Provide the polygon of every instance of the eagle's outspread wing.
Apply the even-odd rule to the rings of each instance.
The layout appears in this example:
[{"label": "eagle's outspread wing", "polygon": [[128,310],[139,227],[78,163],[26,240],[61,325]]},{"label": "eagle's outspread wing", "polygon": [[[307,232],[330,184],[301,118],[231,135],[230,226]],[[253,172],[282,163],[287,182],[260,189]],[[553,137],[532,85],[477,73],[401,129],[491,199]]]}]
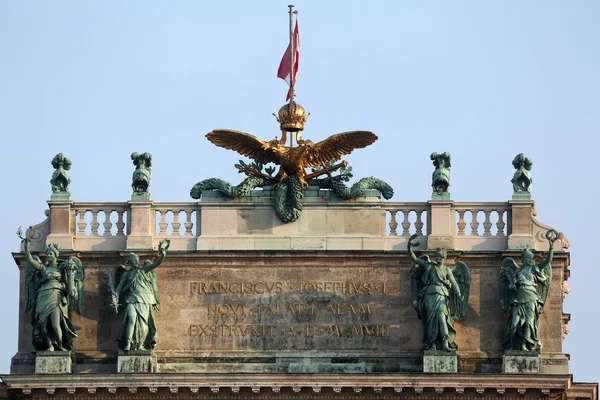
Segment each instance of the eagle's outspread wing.
[{"label": "eagle's outspread wing", "polygon": [[333,135],[308,149],[304,158],[304,168],[323,165],[333,160],[338,160],[344,155],[350,154],[354,149],[367,147],[376,141],[378,138],[375,134],[369,131],[351,131]]},{"label": "eagle's outspread wing", "polygon": [[262,140],[250,134],[245,133],[233,130],[223,129],[216,129],[205,135],[209,141],[217,146],[236,151],[240,154],[263,164],[272,163],[279,164],[279,156],[270,148],[269,143]]}]

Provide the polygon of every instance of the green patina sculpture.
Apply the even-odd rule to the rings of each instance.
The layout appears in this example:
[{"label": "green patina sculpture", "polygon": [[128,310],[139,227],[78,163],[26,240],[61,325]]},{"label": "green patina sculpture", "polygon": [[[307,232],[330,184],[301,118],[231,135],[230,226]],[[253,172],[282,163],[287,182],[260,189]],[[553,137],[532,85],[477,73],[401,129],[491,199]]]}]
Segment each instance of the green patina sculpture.
[{"label": "green patina sculpture", "polygon": [[[412,241],[419,235],[415,234],[409,238],[407,248],[410,256],[414,263],[411,272],[411,284],[413,305],[422,322],[424,350],[439,350],[450,351],[458,349],[455,342],[456,332],[452,320],[465,318],[470,290],[470,277],[469,270],[465,263],[461,262],[456,263],[453,269],[446,266],[445,262],[447,254],[445,249],[437,249],[435,255],[435,263],[427,255],[417,258],[411,247],[420,245]],[[450,307],[451,302],[454,303],[455,312],[451,314]]]},{"label": "green patina sculpture", "polygon": [[53,159],[51,163],[55,170],[50,181],[52,190],[51,200],[70,200],[69,186],[71,181],[68,172],[70,169],[72,164],[71,160],[62,153],[58,153]]},{"label": "green patina sculpture", "polygon": [[151,171],[152,157],[151,153],[139,153],[135,152],[130,156],[136,168],[132,177],[132,185],[133,193],[131,199],[134,200],[150,200],[150,194],[148,190],[150,183]]},{"label": "green patina sculpture", "polygon": [[[253,188],[269,188],[276,186],[273,198],[273,206],[277,216],[284,222],[294,222],[301,216],[304,195],[301,182],[296,175],[290,175],[278,184],[278,177],[267,175],[275,172],[273,167],[266,168],[267,174],[262,174],[263,165],[257,162],[253,162],[247,166],[241,159],[239,164],[235,164],[240,172],[253,171],[240,185],[234,186],[218,178],[206,179],[194,185],[190,192],[190,196],[195,199],[200,199],[203,191],[210,190],[216,190],[228,197],[232,198],[249,197]],[[317,187],[321,189],[329,189],[339,197],[345,199],[355,198],[364,196],[367,190],[374,189],[381,191],[383,198],[390,199],[393,195],[393,189],[382,180],[372,177],[363,178],[349,188],[344,184],[352,178],[351,167],[347,167],[346,164],[336,165],[331,162],[322,167],[330,170],[328,171],[339,170],[339,175],[318,179],[311,179],[307,181],[308,186]],[[318,173],[319,168],[314,168],[312,173]]]},{"label": "green patina sculpture", "polygon": [[433,162],[435,169],[432,175],[432,185],[433,191],[432,196],[432,200],[450,200],[450,194],[447,189],[450,185],[450,177],[451,155],[448,151],[441,154],[433,152],[430,157]]},{"label": "green patina sculpture", "polygon": [[29,245],[31,239],[36,239],[35,231],[30,227],[25,238],[21,237],[21,229],[17,230],[17,235],[23,240],[25,256],[27,261],[25,281],[25,312],[31,311],[31,320],[33,327],[33,351],[68,351],[72,349],[74,341],[77,335],[69,317],[69,308],[73,308],[77,312],[81,314],[83,309],[83,295],[85,274],[81,260],[75,256],[71,256],[65,260],[59,260],[60,250],[56,244],[48,244],[45,253],[46,259],[44,263],[38,256],[30,254]]},{"label": "green patina sculpture", "polygon": [[158,250],[159,256],[153,261],[147,260],[141,266],[138,255],[130,253],[125,264],[117,267],[116,276],[117,285],[115,289],[113,277],[109,273],[109,288],[112,298],[112,305],[117,313],[121,310],[123,311],[123,321],[117,339],[119,349],[124,351],[137,350],[151,350],[156,346],[157,332],[153,314],[153,310],[159,311],[160,305],[158,294],[158,288],[157,275],[155,270],[164,260],[171,241],[165,239],[160,242]]},{"label": "green patina sculpture", "polygon": [[519,266],[511,257],[507,258],[502,262],[499,277],[499,288],[502,310],[510,313],[505,333],[505,350],[540,352],[543,346],[538,337],[539,317],[544,310],[545,304],[549,293],[552,275],[551,262],[553,255],[553,243],[560,237],[555,230],[549,230],[546,234],[549,244],[549,250],[546,258],[537,264],[533,264],[534,254],[528,249],[523,249],[522,258],[523,265]]},{"label": "green patina sculpture", "polygon": [[532,182],[532,178],[530,173],[533,163],[531,159],[527,157],[522,153],[519,153],[514,159],[512,163],[516,170],[511,181],[513,185],[513,199],[530,199],[530,190]]}]

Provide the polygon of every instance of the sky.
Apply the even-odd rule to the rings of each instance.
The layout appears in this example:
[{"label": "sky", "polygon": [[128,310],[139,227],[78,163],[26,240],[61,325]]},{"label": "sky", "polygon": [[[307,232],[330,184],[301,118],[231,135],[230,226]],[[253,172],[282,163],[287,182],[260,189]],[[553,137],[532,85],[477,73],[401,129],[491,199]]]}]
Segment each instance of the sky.
[{"label": "sky", "polygon": [[[600,2],[547,0],[513,1],[302,1],[294,3],[299,11],[301,53],[296,100],[311,113],[303,136],[317,142],[332,134],[350,130],[371,130],[380,137],[376,143],[347,157],[356,178],[375,176],[395,187],[394,201],[427,201],[431,195],[431,153],[449,151],[452,155],[451,196],[454,201],[508,201],[512,196],[513,157],[522,152],[534,160],[532,193],[541,221],[565,233],[571,244],[571,291],[563,306],[572,317],[563,350],[571,355],[570,368],[577,381],[599,381],[598,282],[597,263],[599,185],[589,150],[597,151],[600,102]],[[0,332],[0,372],[6,373],[17,348],[18,272],[10,252],[20,250],[15,228],[41,223],[50,195],[51,159],[61,151],[73,161],[71,191],[74,201],[127,201],[131,196],[132,151],[153,153],[151,194],[154,201],[192,201],[188,190],[200,180],[216,176],[237,185],[242,179],[232,165],[240,158],[236,153],[215,148],[203,136],[215,127],[245,131],[269,140],[280,133],[273,115],[285,102],[286,84],[275,75],[288,41],[288,1],[241,1],[58,1],[0,1],[0,132],[6,164],[0,205],[0,295],[4,327]]]}]

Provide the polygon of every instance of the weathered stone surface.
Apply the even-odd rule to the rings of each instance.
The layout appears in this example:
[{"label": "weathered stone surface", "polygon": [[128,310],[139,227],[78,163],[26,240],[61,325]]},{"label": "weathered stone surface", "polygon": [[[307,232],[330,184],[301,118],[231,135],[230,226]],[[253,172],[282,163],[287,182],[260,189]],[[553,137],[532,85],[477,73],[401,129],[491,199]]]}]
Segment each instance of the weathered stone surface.
[{"label": "weathered stone surface", "polygon": [[503,373],[508,374],[540,374],[540,357],[536,352],[518,351],[507,351],[503,357]]},{"label": "weathered stone surface", "polygon": [[125,352],[119,351],[117,363],[117,373],[147,373],[156,371],[155,364],[155,357],[151,351],[137,351]]},{"label": "weathered stone surface", "polygon": [[456,352],[436,351],[425,351],[423,358],[423,373],[458,373],[458,359]]},{"label": "weathered stone surface", "polygon": [[70,374],[72,371],[72,366],[71,351],[45,351],[43,352],[37,352],[35,359],[35,374]]},{"label": "weathered stone surface", "polygon": [[[364,364],[374,372],[414,373],[423,372],[421,323],[411,303],[410,274],[411,261],[404,252],[326,250],[295,252],[274,250],[233,252],[216,250],[205,252],[173,252],[158,270],[161,311],[155,314],[159,342],[154,351],[160,371],[226,372],[230,371],[251,372],[269,371],[286,372],[299,361],[286,360],[292,357],[304,357],[319,365]],[[455,322],[461,372],[501,373],[506,314],[499,308],[498,269],[504,256],[518,256],[519,252],[480,252],[463,254],[459,260],[469,264],[472,282],[467,318]],[[121,252],[83,252],[80,257],[86,266],[85,294],[86,304],[83,315],[73,313],[72,318],[78,337],[76,344],[77,363],[73,364],[73,372],[113,372],[117,370],[117,337],[122,318],[109,307],[108,273],[124,260]],[[540,317],[540,338],[544,345],[540,373],[568,374],[568,359],[562,354],[562,297],[561,284],[568,255],[560,253],[554,257],[552,285],[544,313]],[[375,284],[380,292],[382,283],[386,281],[386,294],[298,293],[299,282],[347,282]],[[267,288],[259,285],[259,293],[211,293],[200,296],[189,292],[201,282],[219,282],[230,285],[236,282],[282,282],[283,293],[269,294]],[[18,354],[13,358],[11,373],[35,373],[35,356],[31,355],[31,316],[21,308]],[[266,335],[243,335],[239,329],[218,336],[206,335],[198,328],[190,334],[190,326],[221,325],[265,325]],[[339,315],[330,313],[329,304],[337,311],[337,306],[368,304],[372,314],[355,314],[349,309]],[[367,335],[364,326],[390,325],[390,336]],[[315,314],[291,314],[289,304],[315,305]],[[306,336],[306,325],[322,325],[324,330],[313,335]],[[265,312],[263,306],[280,304],[280,314]],[[25,260],[21,259],[21,291],[25,283]],[[363,326],[363,336],[352,335],[352,326]],[[137,252],[142,259],[152,258],[156,252]],[[230,305],[229,309],[222,308],[223,314],[216,308],[209,310],[209,305]],[[268,362],[244,362],[257,357],[272,360]],[[246,313],[232,310],[240,304],[245,304]],[[269,337],[268,325],[279,326]],[[294,327],[295,337],[289,329],[282,334],[280,329]],[[449,251],[449,260],[459,253]],[[255,307],[262,303],[260,317]],[[233,284],[233,292],[241,288]]]}]

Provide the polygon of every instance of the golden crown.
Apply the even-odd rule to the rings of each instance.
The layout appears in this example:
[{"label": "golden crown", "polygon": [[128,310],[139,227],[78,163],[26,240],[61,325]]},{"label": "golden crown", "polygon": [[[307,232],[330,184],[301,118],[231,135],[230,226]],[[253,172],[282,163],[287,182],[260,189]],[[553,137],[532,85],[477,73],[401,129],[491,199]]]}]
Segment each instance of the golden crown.
[{"label": "golden crown", "polygon": [[277,115],[275,116],[280,125],[281,130],[292,132],[302,131],[305,123],[310,113],[306,113],[305,109],[299,105],[294,102],[290,102],[281,107]]}]

